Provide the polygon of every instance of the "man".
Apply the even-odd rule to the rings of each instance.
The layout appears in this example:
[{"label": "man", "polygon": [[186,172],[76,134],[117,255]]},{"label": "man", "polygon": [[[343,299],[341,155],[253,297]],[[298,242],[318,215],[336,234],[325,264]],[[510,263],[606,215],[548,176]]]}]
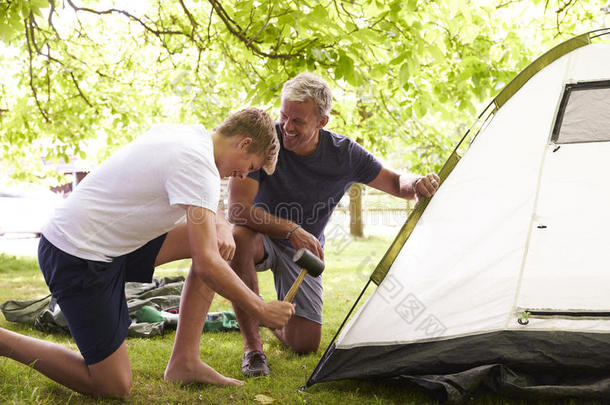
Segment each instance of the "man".
[{"label": "man", "polygon": [[[420,196],[430,197],[436,191],[440,178],[434,173],[421,178],[401,175],[386,168],[371,154],[349,138],[323,129],[328,122],[332,99],[328,85],[318,77],[305,72],[286,82],[282,90],[281,115],[276,128],[281,143],[277,169],[273,175],[257,172],[244,179],[233,178],[229,184],[229,220],[235,224],[233,231],[237,249],[230,265],[249,287],[258,292],[256,272],[271,268],[279,300],[284,297],[300,270],[291,260],[296,249],[307,248],[323,260],[324,229],[337,203],[353,183],[360,182],[400,198],[414,199]],[[314,278],[306,276],[295,298],[296,315],[289,320],[285,327],[274,331],[280,341],[298,354],[316,351],[320,344],[322,317],[322,290],[321,277]],[[242,360],[242,371],[247,377],[270,374],[258,329],[259,325],[237,302],[233,304],[244,340],[244,356]]]},{"label": "man", "polygon": [[44,228],[39,247],[39,262],[46,281],[67,319],[70,330],[81,354],[61,346],[0,329],[0,354],[33,367],[55,381],[81,393],[97,396],[125,396],[129,394],[132,378],[125,340],[130,322],[124,292],[125,281],[151,281],[154,267],[177,259],[192,258],[192,265],[183,288],[178,326],[173,351],[164,375],[165,379],[184,383],[195,382],[224,385],[238,385],[243,382],[221,375],[199,359],[199,343],[206,315],[215,291],[237,303],[250,315],[271,327],[281,328],[295,312],[292,305],[280,302],[265,303],[238,278],[225,261],[233,256],[232,235],[222,237],[220,255],[217,239],[215,212],[218,204],[221,177],[245,177],[249,172],[263,168],[269,174],[274,171],[278,148],[272,119],[262,110],[247,108],[232,115],[210,134],[200,126],[172,125],[157,126],[121,150],[86,177]]}]

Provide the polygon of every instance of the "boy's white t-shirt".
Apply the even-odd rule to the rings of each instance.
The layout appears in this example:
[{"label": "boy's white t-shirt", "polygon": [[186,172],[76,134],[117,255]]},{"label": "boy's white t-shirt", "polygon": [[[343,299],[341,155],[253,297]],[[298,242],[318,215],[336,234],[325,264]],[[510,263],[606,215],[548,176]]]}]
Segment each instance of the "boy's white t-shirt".
[{"label": "boy's white t-shirt", "polygon": [[198,206],[216,212],[220,195],[220,175],[215,164],[212,139],[202,126],[174,125],[160,125],[154,127],[120,150],[87,176],[57,210],[43,229],[43,235],[55,246],[67,253],[87,260],[106,261],[133,251],[173,228],[185,219],[186,205]]}]

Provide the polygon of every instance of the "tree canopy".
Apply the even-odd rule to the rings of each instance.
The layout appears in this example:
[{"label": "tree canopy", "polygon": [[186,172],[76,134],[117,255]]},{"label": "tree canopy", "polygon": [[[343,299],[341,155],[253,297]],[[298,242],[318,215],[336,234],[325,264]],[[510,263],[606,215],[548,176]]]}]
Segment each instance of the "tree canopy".
[{"label": "tree canopy", "polygon": [[307,70],[326,78],[335,92],[329,128],[359,140],[365,146],[382,154],[398,150],[404,165],[416,171],[438,170],[454,143],[482,106],[536,56],[567,37],[599,27],[602,3],[594,0],[448,0],[350,0],[295,1],[263,0],[224,1],[216,0],[154,0],[133,2],[81,0],[2,0],[0,7],[0,74],[0,135],[2,163],[14,178],[25,179],[43,174],[42,160],[69,160],[70,156],[99,160],[156,122],[198,122],[211,129],[233,111],[246,105],[260,105],[275,114],[283,81]]}]

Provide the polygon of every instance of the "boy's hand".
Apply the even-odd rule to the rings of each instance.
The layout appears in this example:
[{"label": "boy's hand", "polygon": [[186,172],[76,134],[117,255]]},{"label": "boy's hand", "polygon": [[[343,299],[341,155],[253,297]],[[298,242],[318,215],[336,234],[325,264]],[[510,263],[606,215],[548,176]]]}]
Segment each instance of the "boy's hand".
[{"label": "boy's hand", "polygon": [[216,229],[218,244],[218,249],[221,256],[224,260],[232,260],[235,252],[236,246],[232,233],[231,225],[226,222],[216,222]]},{"label": "boy's hand", "polygon": [[291,303],[282,301],[264,302],[263,311],[259,319],[260,323],[265,326],[272,329],[281,329],[295,313],[295,305]]}]

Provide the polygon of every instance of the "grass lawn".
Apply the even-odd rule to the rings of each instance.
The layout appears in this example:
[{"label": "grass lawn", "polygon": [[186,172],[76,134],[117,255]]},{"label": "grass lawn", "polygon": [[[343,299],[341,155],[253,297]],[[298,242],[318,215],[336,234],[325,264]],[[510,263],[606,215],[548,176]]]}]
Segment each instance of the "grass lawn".
[{"label": "grass lawn", "polygon": [[[347,246],[329,241],[326,251],[324,326],[321,346],[317,353],[304,356],[295,355],[284,349],[267,329],[261,330],[272,376],[247,380],[245,386],[224,388],[200,385],[181,386],[163,382],[162,375],[170,354],[175,333],[171,331],[162,336],[149,339],[127,339],[134,377],[131,398],[124,400],[97,400],[77,394],[49,380],[32,369],[5,358],[0,358],[0,404],[87,404],[91,403],[176,404],[208,403],[219,404],[259,404],[270,398],[277,404],[435,404],[430,397],[415,387],[386,383],[364,381],[347,381],[318,384],[301,393],[297,389],[305,383],[364,284],[372,269],[391,242],[391,237],[373,237],[349,242]],[[0,302],[13,299],[23,300],[45,296],[48,292],[35,259],[0,254]],[[201,343],[201,358],[221,373],[241,379],[240,362],[243,342],[238,332],[204,334]],[[7,322],[0,315],[0,326],[24,334],[57,342],[71,348],[77,349],[69,336],[44,334],[30,327]],[[503,398],[488,392],[482,392],[470,400],[469,404],[557,404],[557,401],[528,402]],[[186,274],[189,262],[183,261],[157,269],[155,276]],[[261,292],[266,300],[274,299],[275,295],[270,272],[266,272],[260,275]],[[212,306],[213,311],[230,309],[230,303],[217,295]],[[593,404],[599,402],[571,401],[561,402],[568,404]]]}]

